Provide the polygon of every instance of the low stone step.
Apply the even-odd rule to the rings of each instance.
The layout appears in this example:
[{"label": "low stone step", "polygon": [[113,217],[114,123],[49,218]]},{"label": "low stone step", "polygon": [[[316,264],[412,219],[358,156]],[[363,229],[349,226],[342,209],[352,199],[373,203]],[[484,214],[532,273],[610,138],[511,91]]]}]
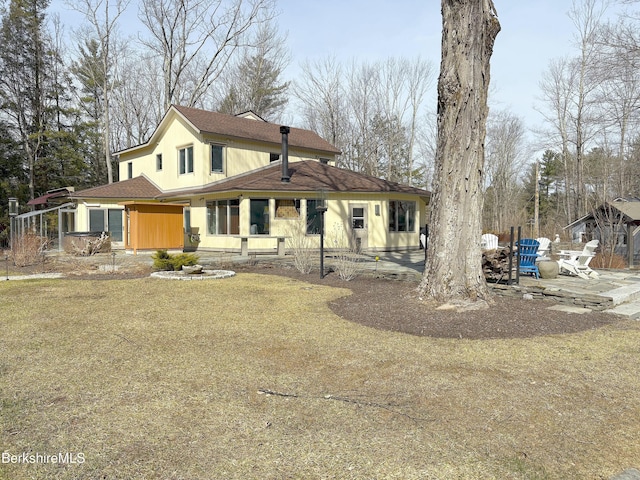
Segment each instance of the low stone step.
[{"label": "low stone step", "polygon": [[608,313],[616,314],[630,318],[635,320],[640,319],[640,300],[635,302],[625,303],[605,311]]},{"label": "low stone step", "polygon": [[631,302],[640,299],[640,284],[632,284],[624,286],[611,290],[603,292],[600,295],[607,297],[612,298],[614,305],[618,305],[622,304],[626,302]]}]

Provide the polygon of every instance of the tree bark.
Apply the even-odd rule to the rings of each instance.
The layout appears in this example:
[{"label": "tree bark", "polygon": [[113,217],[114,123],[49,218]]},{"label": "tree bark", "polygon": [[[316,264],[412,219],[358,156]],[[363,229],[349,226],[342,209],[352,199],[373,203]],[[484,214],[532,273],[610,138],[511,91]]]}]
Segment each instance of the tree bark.
[{"label": "tree bark", "polygon": [[480,241],[482,229],[484,146],[488,108],[487,103],[490,63],[494,42],[500,27],[492,0],[441,0],[443,21],[441,70],[438,82],[438,115],[435,175],[427,259],[424,276],[419,288],[420,295],[441,302],[483,304],[478,300],[491,301],[482,270]]}]

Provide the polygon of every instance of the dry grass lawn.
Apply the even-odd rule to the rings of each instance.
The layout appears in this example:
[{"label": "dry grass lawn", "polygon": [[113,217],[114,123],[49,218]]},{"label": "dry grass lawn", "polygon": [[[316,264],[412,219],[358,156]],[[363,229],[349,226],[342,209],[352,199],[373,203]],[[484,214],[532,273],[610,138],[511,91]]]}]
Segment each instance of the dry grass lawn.
[{"label": "dry grass lawn", "polygon": [[575,479],[602,479],[640,463],[640,325],[629,321],[578,334],[509,340],[457,340],[424,338],[367,328],[343,320],[331,312],[326,303],[349,291],[265,275],[242,274],[223,281],[181,282],[150,279],[101,281],[45,280],[0,283],[0,450],[6,455],[83,453],[84,463],[1,463],[1,479]]}]

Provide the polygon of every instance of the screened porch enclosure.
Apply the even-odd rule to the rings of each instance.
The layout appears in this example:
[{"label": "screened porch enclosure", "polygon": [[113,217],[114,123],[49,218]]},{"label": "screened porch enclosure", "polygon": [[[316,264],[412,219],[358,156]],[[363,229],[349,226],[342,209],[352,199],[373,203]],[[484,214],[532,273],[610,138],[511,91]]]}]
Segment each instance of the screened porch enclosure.
[{"label": "screened porch enclosure", "polygon": [[67,203],[47,209],[37,210],[12,217],[10,224],[12,241],[19,241],[20,238],[28,234],[35,235],[43,239],[43,250],[63,250],[63,239],[65,234],[74,231],[76,209],[74,203]]}]

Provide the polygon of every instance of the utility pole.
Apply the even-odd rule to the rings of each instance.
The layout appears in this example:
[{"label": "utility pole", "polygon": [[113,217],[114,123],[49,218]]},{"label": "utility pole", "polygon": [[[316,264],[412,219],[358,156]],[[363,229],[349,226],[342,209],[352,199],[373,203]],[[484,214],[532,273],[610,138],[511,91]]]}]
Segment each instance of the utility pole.
[{"label": "utility pole", "polygon": [[535,168],[535,185],[534,208],[534,230],[533,234],[534,238],[540,238],[539,223],[539,203],[540,191],[539,193],[540,184],[539,161],[536,159]]}]

